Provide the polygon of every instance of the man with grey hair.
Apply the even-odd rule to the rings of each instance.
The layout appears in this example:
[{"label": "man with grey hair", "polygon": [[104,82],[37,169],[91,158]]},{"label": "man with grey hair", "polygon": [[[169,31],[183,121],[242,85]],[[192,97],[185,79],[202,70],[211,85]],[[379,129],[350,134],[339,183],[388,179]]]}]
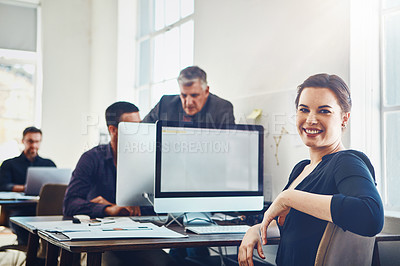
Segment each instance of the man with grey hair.
[{"label": "man with grey hair", "polygon": [[207,123],[216,126],[223,124],[234,124],[233,106],[230,102],[219,97],[209,92],[209,87],[207,84],[207,79],[206,74],[202,69],[197,66],[191,66],[182,70],[177,80],[180,88],[180,95],[164,95],[157,104],[143,120],[143,122],[152,123],[158,120],[188,122],[194,122]]}]

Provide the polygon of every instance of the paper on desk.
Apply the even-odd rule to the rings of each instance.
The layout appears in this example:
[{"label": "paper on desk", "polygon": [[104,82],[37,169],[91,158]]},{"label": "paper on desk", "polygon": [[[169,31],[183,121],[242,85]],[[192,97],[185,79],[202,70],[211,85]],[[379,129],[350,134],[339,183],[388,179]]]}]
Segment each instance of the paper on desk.
[{"label": "paper on desk", "polygon": [[104,229],[92,229],[91,231],[73,232],[64,232],[63,234],[69,238],[64,240],[84,240],[107,239],[118,239],[141,238],[183,238],[188,236],[186,236],[171,230],[165,227],[159,227],[153,224],[149,223],[141,223],[139,227],[147,227],[145,228],[116,228],[116,230],[110,230],[104,231]]},{"label": "paper on desk", "polygon": [[[101,219],[102,222],[97,224],[87,224],[89,223],[74,224],[71,220],[52,222],[31,222],[30,225],[38,229],[60,241],[73,240],[117,239],[134,238],[178,238],[187,237],[183,235],[164,227],[160,227],[150,223],[142,223],[136,222],[127,217],[114,218],[115,223],[101,223],[104,222],[110,222],[110,219]],[[58,233],[62,233],[63,238],[57,237]]]},{"label": "paper on desk", "polygon": [[[76,231],[85,231],[95,229],[99,229],[113,227],[118,227],[122,228],[140,225],[140,223],[133,221],[127,217],[121,217],[113,219],[116,222],[109,224],[104,224],[101,222],[97,224],[86,223],[74,224],[71,220],[59,221],[53,222],[55,221],[37,222],[29,222],[28,224],[34,227],[39,230],[46,231],[54,232],[55,231],[59,232]],[[108,222],[111,220],[101,219],[101,221]]]}]

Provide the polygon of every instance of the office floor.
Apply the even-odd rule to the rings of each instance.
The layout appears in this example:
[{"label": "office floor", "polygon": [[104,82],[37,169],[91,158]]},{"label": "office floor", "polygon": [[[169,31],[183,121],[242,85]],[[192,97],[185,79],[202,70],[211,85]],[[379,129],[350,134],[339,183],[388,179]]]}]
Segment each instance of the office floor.
[{"label": "office floor", "polygon": [[[23,252],[12,250],[8,250],[6,251],[0,252],[0,266],[16,266],[25,265],[25,255]],[[6,227],[2,226],[0,226],[0,246],[8,245],[17,243],[16,239],[16,235],[12,233],[10,229]]]}]

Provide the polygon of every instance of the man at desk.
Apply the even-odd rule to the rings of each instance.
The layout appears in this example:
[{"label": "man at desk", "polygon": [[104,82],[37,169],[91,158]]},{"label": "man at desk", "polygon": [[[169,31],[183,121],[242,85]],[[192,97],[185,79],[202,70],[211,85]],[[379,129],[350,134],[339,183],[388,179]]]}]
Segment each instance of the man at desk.
[{"label": "man at desk", "polygon": [[197,122],[206,123],[217,126],[223,124],[234,124],[233,106],[230,102],[219,97],[209,92],[209,87],[207,84],[207,79],[206,74],[202,69],[197,66],[191,66],[182,70],[177,78],[180,89],[180,95],[164,95],[159,102],[142,121],[148,123],[153,123],[158,120],[190,122]]},{"label": "man at desk", "polygon": [[[116,102],[109,106],[106,110],[105,116],[108,129],[111,139],[109,144],[99,145],[84,153],[79,160],[73,173],[64,198],[63,211],[64,215],[70,217],[74,215],[83,214],[88,215],[93,218],[97,217],[131,215],[140,215],[140,208],[131,206],[119,206],[115,204],[116,200],[116,175],[118,132],[118,126],[119,122],[140,122],[139,110],[134,104],[126,102]],[[103,261],[106,265],[168,265],[172,261],[166,253],[161,250],[152,251],[106,252],[102,255]]]},{"label": "man at desk", "polygon": [[0,168],[0,190],[5,191],[24,192],[25,188],[27,169],[29,167],[56,167],[55,163],[52,160],[43,158],[38,155],[38,151],[42,140],[42,131],[35,127],[28,127],[23,131],[23,135],[22,142],[24,145],[24,149],[20,156],[4,161]]},{"label": "man at desk", "polygon": [[[5,191],[24,192],[28,167],[56,167],[55,163],[52,160],[43,158],[38,155],[38,151],[42,140],[42,131],[35,127],[27,127],[23,132],[22,142],[24,145],[24,149],[20,156],[4,161],[0,168],[0,190]],[[13,207],[10,211],[10,216],[34,216],[36,213],[36,206],[23,206],[21,207]],[[16,225],[10,224],[11,228],[17,236],[18,244],[21,245],[27,245],[28,237],[28,232]]]}]

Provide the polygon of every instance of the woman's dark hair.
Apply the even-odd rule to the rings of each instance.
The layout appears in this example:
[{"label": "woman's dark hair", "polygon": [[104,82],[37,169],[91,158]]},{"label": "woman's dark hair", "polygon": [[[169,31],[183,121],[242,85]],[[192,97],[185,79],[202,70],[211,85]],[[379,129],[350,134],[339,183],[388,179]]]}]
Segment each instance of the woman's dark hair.
[{"label": "woman's dark hair", "polygon": [[297,95],[295,100],[296,108],[298,107],[299,101],[300,96],[304,88],[310,87],[313,88],[327,88],[334,92],[338,100],[338,102],[343,112],[350,112],[352,105],[351,97],[349,88],[346,84],[339,76],[326,74],[318,74],[311,76],[305,80],[302,84],[297,87]]}]

